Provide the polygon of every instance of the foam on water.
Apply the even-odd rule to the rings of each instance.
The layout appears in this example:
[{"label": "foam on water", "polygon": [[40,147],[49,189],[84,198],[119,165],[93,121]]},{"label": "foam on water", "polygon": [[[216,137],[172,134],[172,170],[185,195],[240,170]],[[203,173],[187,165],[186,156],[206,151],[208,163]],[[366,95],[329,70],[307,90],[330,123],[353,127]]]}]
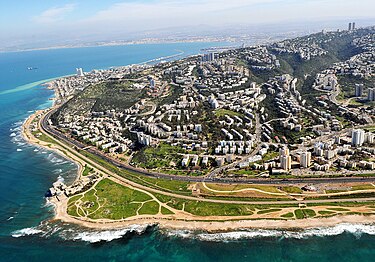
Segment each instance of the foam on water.
[{"label": "foam on water", "polygon": [[12,232],[11,236],[16,238],[26,236],[39,234],[43,232],[43,231],[39,229],[34,227],[29,227],[31,228],[26,228]]},{"label": "foam on water", "polygon": [[[64,181],[64,179],[60,174],[57,179],[57,182],[59,182],[63,183]],[[62,171],[60,168],[61,172],[62,172]]]},{"label": "foam on water", "polygon": [[17,152],[19,152],[24,151],[20,148],[17,148]]},{"label": "foam on water", "polygon": [[50,153],[47,157],[48,160],[53,163],[57,165],[59,165],[64,164],[68,162],[66,159],[58,157],[53,153]]},{"label": "foam on water", "polygon": [[[188,239],[195,239],[200,241],[215,242],[224,242],[237,241],[249,239],[274,238],[285,238],[304,239],[314,237],[325,237],[349,233],[355,235],[358,239],[362,234],[375,235],[375,225],[357,224],[346,224],[339,224],[333,227],[325,227],[294,231],[290,230],[270,230],[264,229],[240,230],[231,232],[213,233],[201,232],[190,230],[159,230],[165,235],[169,237],[174,237]],[[71,225],[45,223],[35,227],[27,228],[15,231],[11,234],[14,238],[32,235],[39,235],[42,237],[49,237],[58,234],[58,236],[67,241],[82,241],[92,243],[105,242],[109,242],[113,240],[120,239],[129,234],[141,234],[145,232],[148,227],[153,225],[133,225],[126,228],[111,230],[89,230],[78,228]],[[51,205],[47,200],[46,205]]]},{"label": "foam on water", "polygon": [[171,230],[161,231],[169,237],[190,238],[197,239],[203,241],[234,241],[244,239],[275,237],[302,239],[312,237],[323,237],[343,234],[344,233],[350,233],[358,237],[359,237],[363,234],[375,235],[375,225],[363,224],[352,224],[345,223],[330,227],[321,227],[295,231],[289,230],[269,230],[265,229],[243,230],[230,232],[216,233],[205,233],[188,230]]},{"label": "foam on water", "polygon": [[61,169],[57,169],[52,172],[55,174],[59,174],[63,172],[63,170]]},{"label": "foam on water", "polygon": [[143,234],[142,233],[147,229],[148,225],[134,225],[127,228],[120,229],[116,230],[94,231],[90,232],[81,232],[75,235],[73,235],[72,240],[79,240],[87,242],[94,243],[103,241],[108,242],[113,240],[122,238],[124,236],[129,233]]}]

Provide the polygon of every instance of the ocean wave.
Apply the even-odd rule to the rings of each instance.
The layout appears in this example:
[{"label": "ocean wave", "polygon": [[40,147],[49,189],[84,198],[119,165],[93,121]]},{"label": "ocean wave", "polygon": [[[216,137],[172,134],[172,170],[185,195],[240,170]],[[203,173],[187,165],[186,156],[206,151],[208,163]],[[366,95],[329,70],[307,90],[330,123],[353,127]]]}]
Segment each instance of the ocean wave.
[{"label": "ocean wave", "polygon": [[244,239],[267,238],[271,237],[280,238],[286,238],[303,239],[311,237],[324,237],[338,235],[345,233],[349,233],[359,237],[363,234],[375,235],[375,225],[361,224],[349,224],[345,223],[330,227],[324,227],[301,230],[276,230],[259,229],[235,231],[231,232],[213,233],[204,233],[196,231],[186,230],[165,230],[161,232],[170,237],[189,238],[196,239],[202,241],[214,242],[229,241],[236,241]]},{"label": "ocean wave", "polygon": [[307,229],[302,232],[302,234],[292,234],[291,237],[296,238],[302,238],[314,236],[322,237],[335,235],[339,235],[345,233],[350,233],[354,235],[359,236],[362,234],[375,235],[375,225],[365,224],[354,224],[344,223],[331,227],[327,227],[315,228]]},{"label": "ocean wave", "polygon": [[141,234],[145,232],[149,225],[134,225],[127,228],[116,230],[97,231],[89,232],[83,232],[79,233],[72,237],[72,240],[79,240],[92,243],[95,243],[103,241],[108,242],[116,239],[120,239],[121,238],[127,234],[132,233]]},{"label": "ocean wave", "polygon": [[67,161],[64,159],[60,158],[56,156],[52,153],[50,153],[47,157],[47,159],[51,162],[55,164],[63,164]]},{"label": "ocean wave", "polygon": [[42,230],[35,227],[29,227],[31,228],[26,228],[12,232],[11,235],[13,237],[17,238],[30,235],[34,235],[39,234],[43,232]]},{"label": "ocean wave", "polygon": [[[48,154],[47,159],[48,160],[55,165],[62,165],[70,163],[70,161],[69,160],[65,158],[55,154],[56,153],[50,153]],[[45,152],[43,151],[40,153],[45,154],[49,153],[48,152]]]},{"label": "ocean wave", "polygon": [[59,174],[63,172],[63,170],[61,169],[57,169],[52,172],[55,174]]},{"label": "ocean wave", "polygon": [[15,218],[12,216],[11,216],[6,220],[9,221],[13,219]]},{"label": "ocean wave", "polygon": [[45,198],[45,202],[42,206],[42,208],[47,208],[54,207],[54,204],[47,198]]},{"label": "ocean wave", "polygon": [[19,121],[18,121],[12,124],[13,127],[20,127],[23,123],[23,121],[21,120]]},{"label": "ocean wave", "polygon": [[24,151],[20,148],[17,148],[17,152],[19,152]]},{"label": "ocean wave", "polygon": [[[64,176],[63,178],[60,174],[57,179],[57,182],[65,183],[63,182],[65,181]],[[60,169],[58,169],[62,171],[61,172],[63,171]]]},{"label": "ocean wave", "polygon": [[13,132],[13,133],[10,134],[10,137],[14,137],[18,135],[17,134]]}]

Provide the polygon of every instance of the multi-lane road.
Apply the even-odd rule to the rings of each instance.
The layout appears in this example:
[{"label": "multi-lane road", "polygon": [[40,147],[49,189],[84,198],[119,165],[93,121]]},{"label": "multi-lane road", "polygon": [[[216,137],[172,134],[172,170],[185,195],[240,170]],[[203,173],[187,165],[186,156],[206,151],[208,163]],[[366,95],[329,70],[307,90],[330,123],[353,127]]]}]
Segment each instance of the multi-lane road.
[{"label": "multi-lane road", "polygon": [[48,123],[51,116],[58,108],[54,108],[42,117],[40,124],[40,126],[43,130],[45,132],[57,139],[74,148],[75,147],[81,150],[84,150],[116,166],[121,169],[142,175],[157,178],[161,178],[170,180],[174,180],[192,182],[210,182],[230,184],[234,183],[247,184],[304,184],[309,183],[313,184],[332,183],[370,182],[375,182],[375,177],[349,177],[327,178],[312,178],[280,179],[245,179],[237,178],[233,179],[225,178],[216,178],[212,176],[206,177],[198,177],[180,176],[151,172],[147,170],[133,167],[116,160],[106,155],[95,148],[89,147],[73,138],[67,136],[59,131]]}]

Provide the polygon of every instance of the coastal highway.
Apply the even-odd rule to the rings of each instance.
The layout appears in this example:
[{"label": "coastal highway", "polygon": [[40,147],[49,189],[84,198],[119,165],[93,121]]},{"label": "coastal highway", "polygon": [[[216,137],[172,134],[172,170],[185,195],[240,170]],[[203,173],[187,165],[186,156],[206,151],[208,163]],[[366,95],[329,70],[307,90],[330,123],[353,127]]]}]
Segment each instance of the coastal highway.
[{"label": "coastal highway", "polygon": [[239,179],[241,178],[234,179],[210,177],[198,177],[180,176],[151,172],[147,170],[133,167],[111,158],[107,156],[103,153],[96,149],[88,147],[84,144],[74,139],[67,136],[59,131],[49,124],[49,120],[51,116],[58,108],[54,108],[44,115],[40,123],[40,127],[47,133],[53,137],[62,141],[71,146],[88,152],[124,170],[155,178],[160,178],[170,180],[174,180],[192,182],[207,182],[231,184],[233,183],[244,184],[263,184],[267,185],[274,184],[312,184],[335,183],[343,183],[364,182],[371,183],[375,182],[375,177],[348,177],[326,178],[312,178],[280,179]]}]

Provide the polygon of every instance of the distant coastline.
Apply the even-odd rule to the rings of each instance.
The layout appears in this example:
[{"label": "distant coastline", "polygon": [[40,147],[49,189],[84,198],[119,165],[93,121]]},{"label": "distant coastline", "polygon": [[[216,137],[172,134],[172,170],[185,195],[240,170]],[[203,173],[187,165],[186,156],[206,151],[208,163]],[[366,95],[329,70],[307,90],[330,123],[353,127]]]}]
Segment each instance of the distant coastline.
[{"label": "distant coastline", "polygon": [[[87,217],[77,217],[68,213],[68,206],[69,194],[62,196],[51,198],[51,202],[55,207],[55,218],[64,222],[72,223],[87,227],[103,229],[118,228],[134,225],[157,225],[162,228],[192,230],[203,230],[213,232],[223,232],[240,229],[260,228],[265,229],[299,229],[332,226],[342,223],[367,224],[374,223],[374,215],[358,215],[350,214],[331,217],[307,218],[297,220],[293,219],[272,217],[274,216],[270,215],[255,214],[251,217],[246,215],[230,216],[226,214],[225,216],[214,215],[206,216],[202,215],[184,214],[184,211],[176,213],[172,215],[159,213],[155,215],[137,215],[116,220],[106,219],[91,219]],[[43,111],[38,111],[29,117],[22,126],[22,135],[30,144],[34,144],[56,152],[74,162],[79,166],[76,180],[80,180],[83,176],[83,171],[84,167],[91,165],[96,171],[100,170],[100,164],[94,163],[87,158],[75,152],[65,144],[41,128],[41,122],[47,112],[53,108],[58,108],[54,104],[52,107]],[[144,187],[131,182],[125,178],[121,181],[118,176],[108,169],[102,167],[100,172],[102,177],[94,183],[96,184],[104,179],[110,179],[115,182],[124,186],[141,192],[146,191]],[[34,130],[38,124],[37,132],[41,132],[50,141],[46,142],[41,140],[32,134],[30,126],[35,116],[39,118],[34,123]],[[154,59],[142,63],[152,62],[183,55],[183,53],[173,55]],[[55,89],[55,98],[58,96]]]},{"label": "distant coastline", "polygon": [[201,38],[203,39],[171,40],[157,40],[159,39],[151,40],[127,41],[106,42],[92,43],[82,44],[64,45],[60,45],[45,47],[27,48],[5,49],[0,49],[0,53],[11,53],[24,52],[39,51],[50,50],[63,49],[86,48],[105,47],[120,46],[139,45],[166,44],[189,43],[203,43],[208,42],[217,43],[224,42],[236,44],[238,43],[232,39],[207,38]]}]

